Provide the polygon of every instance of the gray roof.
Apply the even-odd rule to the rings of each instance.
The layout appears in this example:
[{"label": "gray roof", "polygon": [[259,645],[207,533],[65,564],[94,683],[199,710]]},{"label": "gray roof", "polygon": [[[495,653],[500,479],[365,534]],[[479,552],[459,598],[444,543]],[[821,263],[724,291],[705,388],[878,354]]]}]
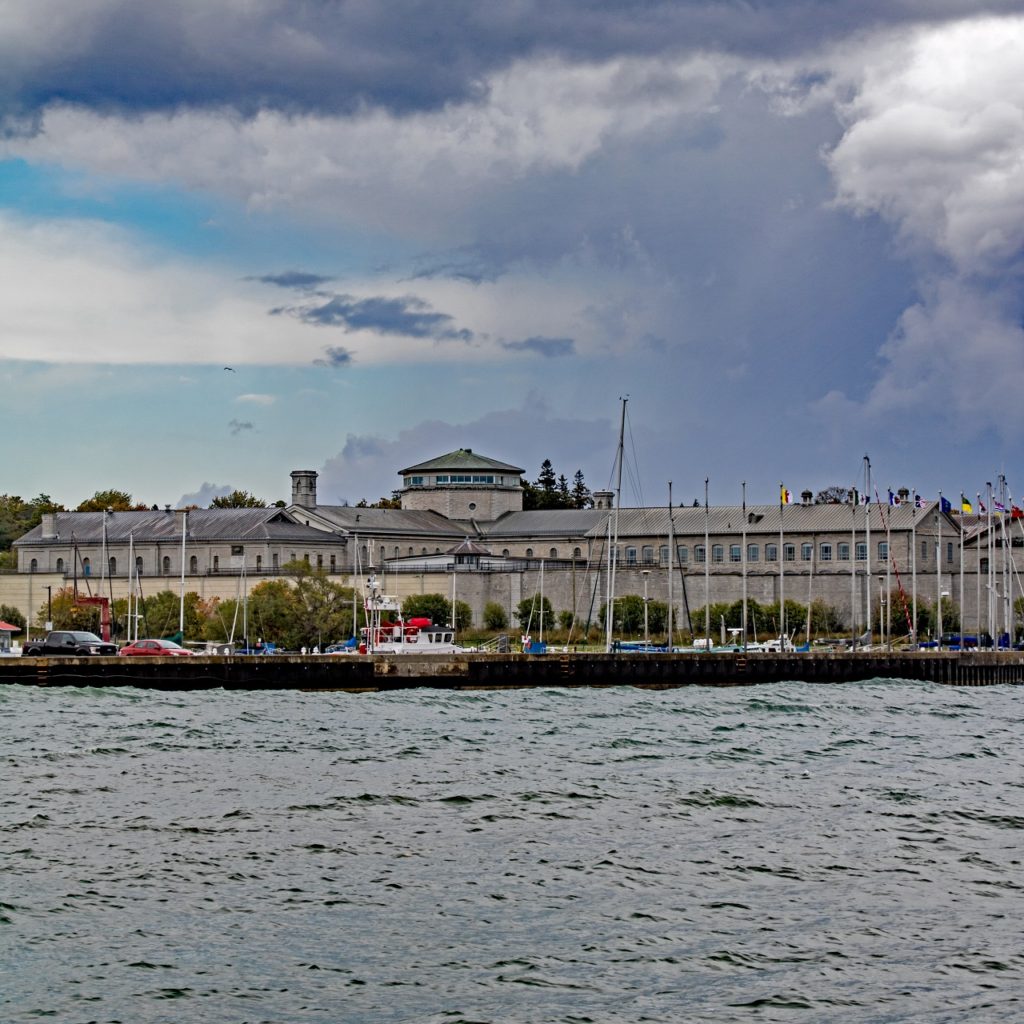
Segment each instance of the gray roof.
[{"label": "gray roof", "polygon": [[591,531],[607,526],[608,511],[584,510],[549,509],[509,512],[492,522],[481,522],[477,524],[482,536],[488,539],[523,537],[583,537]]},{"label": "gray roof", "polygon": [[[461,539],[467,535],[467,529],[437,512],[426,510],[383,509],[351,506],[317,505],[315,509],[307,511],[336,529],[349,533],[364,534],[376,536],[412,534],[444,538]],[[303,514],[303,509],[293,508],[294,514],[300,518]]]},{"label": "gray roof", "polygon": [[[101,544],[104,536],[104,517],[106,521],[105,534],[107,544],[127,543],[131,535],[136,544],[180,539],[181,531],[177,515],[172,509],[116,512],[56,512],[57,539],[43,538],[41,524],[14,542],[17,546],[50,545],[57,543]],[[344,539],[298,523],[284,509],[278,508],[241,509],[189,509],[187,520],[188,538],[193,541],[289,541],[322,544],[331,542],[345,544]]]},{"label": "gray roof", "polygon": [[475,453],[469,447],[439,456],[422,463],[398,471],[399,475],[450,470],[455,471],[488,470],[507,473],[522,474],[524,469]]},{"label": "gray roof", "polygon": [[[868,517],[872,532],[885,533],[887,521],[892,530],[909,531],[914,523],[925,530],[932,525],[938,503],[932,502],[919,510],[907,503],[893,507],[876,503],[860,506],[845,504],[786,505],[782,508],[781,523],[787,533],[842,533],[855,527],[862,532]],[[649,536],[666,537],[669,529],[668,508],[623,508],[619,510],[618,536]],[[778,535],[780,531],[780,505],[747,505],[747,535]],[[744,509],[740,506],[711,506],[706,517],[711,534],[739,534],[743,531]],[[705,532],[705,510],[703,506],[680,506],[672,509],[673,531],[676,535],[699,536]],[[607,515],[606,511],[600,524],[587,532],[590,537],[604,536],[607,531]],[[946,513],[942,530],[959,531],[959,524]]]}]

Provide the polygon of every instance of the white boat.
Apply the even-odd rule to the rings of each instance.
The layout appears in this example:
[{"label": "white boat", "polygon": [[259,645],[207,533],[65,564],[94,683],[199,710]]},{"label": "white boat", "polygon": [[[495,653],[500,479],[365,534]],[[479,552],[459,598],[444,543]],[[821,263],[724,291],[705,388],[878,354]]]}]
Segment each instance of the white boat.
[{"label": "white boat", "polygon": [[435,626],[428,618],[403,619],[400,604],[397,597],[381,594],[375,574],[371,573],[366,583],[367,593],[364,602],[367,626],[360,631],[362,639],[358,649],[360,654],[450,654],[463,652],[464,648],[455,643],[454,629],[449,626]]}]

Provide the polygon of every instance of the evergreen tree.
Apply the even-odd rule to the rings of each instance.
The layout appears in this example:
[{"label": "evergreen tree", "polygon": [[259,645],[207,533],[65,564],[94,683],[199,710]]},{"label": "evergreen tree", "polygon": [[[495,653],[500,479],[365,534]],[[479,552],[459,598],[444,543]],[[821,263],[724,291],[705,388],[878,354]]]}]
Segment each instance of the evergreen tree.
[{"label": "evergreen tree", "polygon": [[573,484],[571,492],[571,503],[570,507],[578,509],[585,509],[593,507],[593,500],[591,492],[584,480],[584,476],[581,469],[577,469],[573,479]]}]

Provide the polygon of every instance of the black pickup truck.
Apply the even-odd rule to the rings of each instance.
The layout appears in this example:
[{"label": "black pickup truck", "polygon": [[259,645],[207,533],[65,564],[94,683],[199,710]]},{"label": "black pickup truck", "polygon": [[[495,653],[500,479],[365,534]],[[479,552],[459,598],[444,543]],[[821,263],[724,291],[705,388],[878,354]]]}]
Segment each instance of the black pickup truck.
[{"label": "black pickup truck", "polygon": [[32,640],[23,644],[22,657],[81,656],[99,655],[108,656],[116,656],[119,650],[115,644],[104,641],[93,633],[82,631],[52,631],[42,640]]}]

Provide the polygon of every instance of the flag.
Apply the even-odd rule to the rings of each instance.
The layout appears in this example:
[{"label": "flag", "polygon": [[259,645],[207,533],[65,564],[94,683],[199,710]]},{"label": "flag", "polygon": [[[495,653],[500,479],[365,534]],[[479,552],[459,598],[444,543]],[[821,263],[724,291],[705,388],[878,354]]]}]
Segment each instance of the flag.
[{"label": "flag", "polygon": [[962,494],[961,497],[961,512],[967,514],[973,514],[973,508],[969,500]]},{"label": "flag", "polygon": [[849,492],[849,500],[850,504],[855,505],[860,504],[860,497],[859,493],[856,488],[851,488]]},{"label": "flag", "polygon": [[1019,519],[1024,518],[1024,511],[1015,505],[1011,505],[1011,519]]},{"label": "flag", "polygon": [[780,492],[780,504],[790,504],[792,499],[791,498],[791,492],[782,485]]},{"label": "flag", "polygon": [[925,508],[927,503],[926,500],[923,496],[917,495],[914,500],[915,506],[917,508]]},{"label": "flag", "polygon": [[993,504],[994,512],[1001,513],[1005,512],[1005,506],[1000,502],[994,500]]},{"label": "flag", "polygon": [[944,513],[948,513],[952,511],[952,505],[950,501],[944,497],[940,497],[940,511]]},{"label": "flag", "polygon": [[900,496],[896,494],[889,488],[888,495],[888,504],[891,506],[897,506],[901,504],[902,500]]},{"label": "flag", "polygon": [[979,496],[978,502],[980,513],[985,515],[987,511],[985,504],[981,501]]}]

